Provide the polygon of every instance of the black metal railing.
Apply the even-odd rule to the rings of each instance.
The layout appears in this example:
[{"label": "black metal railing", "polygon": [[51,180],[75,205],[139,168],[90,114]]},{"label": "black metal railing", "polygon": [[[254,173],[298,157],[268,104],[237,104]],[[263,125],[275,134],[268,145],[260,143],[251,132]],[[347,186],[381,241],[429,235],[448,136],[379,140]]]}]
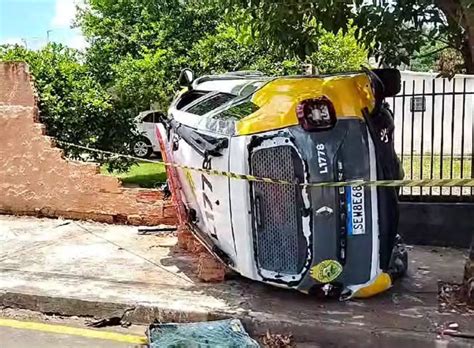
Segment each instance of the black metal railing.
[{"label": "black metal railing", "polygon": [[[474,78],[463,77],[450,80],[438,78],[423,78],[417,75],[409,75],[402,83],[402,89],[400,94],[388,100],[395,115],[395,146],[405,171],[405,178],[409,179],[468,178],[474,178]],[[474,190],[466,187],[438,187],[428,188],[415,187],[401,189],[402,200],[421,201],[474,201]]]}]

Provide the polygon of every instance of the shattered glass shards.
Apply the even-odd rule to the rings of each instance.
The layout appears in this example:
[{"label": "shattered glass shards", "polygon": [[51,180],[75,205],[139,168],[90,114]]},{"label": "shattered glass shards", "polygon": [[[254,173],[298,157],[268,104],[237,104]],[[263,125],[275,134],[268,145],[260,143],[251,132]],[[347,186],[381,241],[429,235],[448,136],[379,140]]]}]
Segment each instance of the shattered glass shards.
[{"label": "shattered glass shards", "polygon": [[148,333],[149,341],[149,346],[153,348],[219,348],[260,347],[258,343],[249,336],[241,323],[238,319],[193,323],[177,324],[173,323],[161,324],[152,324],[149,329]]}]

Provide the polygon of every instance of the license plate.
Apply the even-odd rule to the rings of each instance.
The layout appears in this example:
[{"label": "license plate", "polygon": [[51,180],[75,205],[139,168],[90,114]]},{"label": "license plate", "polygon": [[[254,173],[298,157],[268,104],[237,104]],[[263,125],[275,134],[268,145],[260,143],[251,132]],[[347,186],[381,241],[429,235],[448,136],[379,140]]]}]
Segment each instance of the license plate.
[{"label": "license plate", "polygon": [[347,229],[349,235],[361,235],[365,234],[365,192],[364,187],[360,186],[354,186],[347,189],[347,205],[348,209],[347,222]]}]

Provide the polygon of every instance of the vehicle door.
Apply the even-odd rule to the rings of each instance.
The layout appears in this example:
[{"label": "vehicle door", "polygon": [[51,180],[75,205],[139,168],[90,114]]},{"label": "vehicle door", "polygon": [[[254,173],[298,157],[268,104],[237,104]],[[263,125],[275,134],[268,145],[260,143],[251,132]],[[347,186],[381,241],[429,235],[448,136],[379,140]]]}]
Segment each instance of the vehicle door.
[{"label": "vehicle door", "polygon": [[146,115],[143,119],[142,117],[140,130],[145,137],[151,140],[154,136],[154,131],[155,127],[154,122],[154,112],[149,111]]},{"label": "vehicle door", "polygon": [[141,125],[140,130],[143,136],[147,138],[150,142],[154,152],[159,151],[159,146],[156,135],[156,124],[163,121],[163,116],[160,112],[150,111],[141,121]]}]

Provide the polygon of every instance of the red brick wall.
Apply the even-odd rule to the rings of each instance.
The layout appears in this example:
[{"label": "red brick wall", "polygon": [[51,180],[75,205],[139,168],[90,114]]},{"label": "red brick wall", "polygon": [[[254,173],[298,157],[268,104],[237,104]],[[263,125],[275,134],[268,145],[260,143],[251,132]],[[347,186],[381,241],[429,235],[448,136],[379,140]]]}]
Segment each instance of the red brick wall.
[{"label": "red brick wall", "polygon": [[44,125],[36,122],[38,113],[26,65],[19,63],[12,64],[0,63],[0,213],[24,214],[79,219],[90,219],[103,222],[151,225],[163,223],[175,223],[176,219],[175,210],[170,201],[163,199],[161,191],[124,188],[118,179],[98,174],[98,165],[65,160],[62,151],[54,146],[52,139],[44,135]]},{"label": "red brick wall", "polygon": [[14,105],[34,107],[35,105],[35,98],[33,89],[31,87],[27,64],[21,63],[0,63],[0,105]]}]

